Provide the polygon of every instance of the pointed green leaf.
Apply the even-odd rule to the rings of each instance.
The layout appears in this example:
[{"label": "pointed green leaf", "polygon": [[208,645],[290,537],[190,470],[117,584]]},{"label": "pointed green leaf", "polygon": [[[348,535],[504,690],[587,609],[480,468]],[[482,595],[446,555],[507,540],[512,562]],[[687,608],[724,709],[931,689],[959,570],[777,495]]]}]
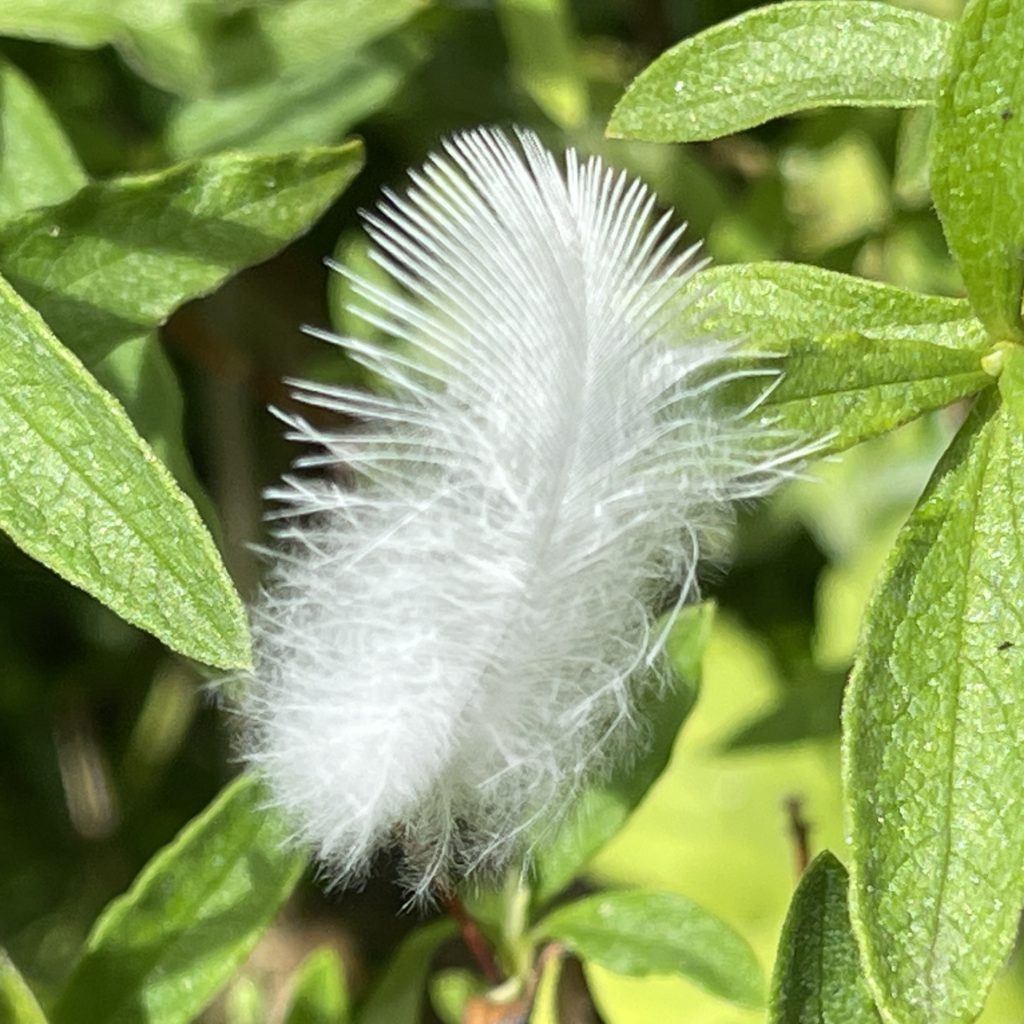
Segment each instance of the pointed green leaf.
[{"label": "pointed green leaf", "polygon": [[343,968],[335,951],[329,947],[322,947],[308,955],[296,972],[293,989],[288,1009],[284,1017],[284,1024],[342,1024],[349,1019],[349,1004]]},{"label": "pointed green leaf", "polygon": [[439,920],[418,929],[404,939],[384,973],[359,1007],[356,1016],[357,1024],[417,1024],[424,999],[428,972],[440,945],[454,934],[454,923],[448,920]]},{"label": "pointed green leaf", "polygon": [[[695,300],[686,312],[718,337],[743,339],[757,355],[780,354],[781,380],[761,407],[762,414],[808,438],[828,437],[821,453],[839,451],[907,422],[925,412],[948,405],[993,383],[980,362],[988,336],[964,301],[919,294],[810,266],[769,262],[711,268],[691,280]],[[752,378],[735,387],[738,402],[754,401],[764,388],[764,378]]]},{"label": "pointed green leaf", "polygon": [[189,1024],[235,972],[292,891],[303,869],[305,858],[284,848],[287,833],[278,819],[264,808],[265,795],[251,776],[242,776],[224,789],[217,799],[148,864],[127,893],[110,904],[93,928],[82,955],[52,1013],[53,1024]]},{"label": "pointed green leaf", "polygon": [[941,81],[936,109],[931,175],[932,191],[952,251],[956,257],[972,303],[996,340],[1024,339],[1021,317],[1021,297],[1024,286],[1024,178],[1019,171],[1024,162],[1024,80],[1019,67],[1024,45],[1024,7],[1016,0],[971,0],[957,26],[951,49],[952,59]]},{"label": "pointed green leaf", "polygon": [[241,667],[249,662],[249,641],[245,612],[211,539],[193,507],[133,427],[121,407],[51,333],[41,318],[7,283],[0,279],[0,478],[0,527],[24,550],[109,606],[124,618],[159,637],[172,649],[219,667]]},{"label": "pointed green leaf", "polygon": [[994,388],[981,397],[936,470],[894,549],[882,583],[870,605],[844,711],[845,779],[852,838],[852,915],[875,998],[886,1016],[903,1024],[967,1024],[980,1010],[988,988],[1012,946],[1024,897],[1024,762],[1019,751],[1024,712],[1019,693],[1024,643],[1019,597],[1024,581],[1024,475],[1024,438],[1015,417]]},{"label": "pointed green leaf", "polygon": [[773,261],[711,267],[690,280],[695,302],[689,308],[711,330],[724,337],[735,337],[750,341],[754,348],[779,349],[779,343],[854,332],[877,342],[926,344],[946,348],[979,351],[989,344],[987,332],[974,317],[967,301],[916,293],[882,283],[808,265]]},{"label": "pointed green leaf", "polygon": [[683,609],[670,635],[667,652],[674,670],[674,687],[665,693],[651,692],[637,713],[651,728],[648,749],[638,761],[625,765],[610,779],[585,791],[554,837],[538,849],[532,861],[531,887],[534,904],[541,905],[559,893],[625,824],[631,813],[667,765],[678,733],[696,701],[700,680],[702,658],[714,615],[714,604],[707,603]]},{"label": "pointed green leaf", "polygon": [[848,879],[845,867],[828,851],[818,856],[805,873],[793,897],[782,934],[774,973],[770,1006],[770,1024],[878,1024],[880,1020],[861,972],[857,947],[851,928],[847,901]]},{"label": "pointed green leaf", "polygon": [[14,66],[0,59],[0,198],[0,221],[35,207],[62,202],[86,184],[87,178],[61,127],[29,80]]},{"label": "pointed green leaf", "polygon": [[608,136],[666,142],[708,140],[742,130],[783,115],[823,106],[916,106],[931,103],[951,32],[949,24],[931,16],[871,0],[786,0],[745,13],[681,42],[662,55],[631,84],[613,112],[607,131]]},{"label": "pointed green leaf", "polygon": [[161,172],[92,183],[61,205],[27,214],[0,226],[0,271],[43,314],[52,330],[90,366],[121,343],[151,331],[185,301],[211,291],[238,269],[266,259],[311,225],[353,178],[362,165],[362,145],[355,141],[341,146],[262,156],[233,153],[182,164]]},{"label": "pointed green leaf", "polygon": [[31,990],[4,950],[0,947],[0,1023],[5,1024],[47,1024],[46,1019]]},{"label": "pointed green leaf", "polygon": [[535,937],[560,940],[583,961],[596,963],[623,975],[676,974],[686,977],[713,994],[740,1005],[762,1007],[764,1000],[764,982],[756,957],[745,940],[722,921],[681,894],[640,890],[600,893],[562,906],[543,919],[534,929]]}]

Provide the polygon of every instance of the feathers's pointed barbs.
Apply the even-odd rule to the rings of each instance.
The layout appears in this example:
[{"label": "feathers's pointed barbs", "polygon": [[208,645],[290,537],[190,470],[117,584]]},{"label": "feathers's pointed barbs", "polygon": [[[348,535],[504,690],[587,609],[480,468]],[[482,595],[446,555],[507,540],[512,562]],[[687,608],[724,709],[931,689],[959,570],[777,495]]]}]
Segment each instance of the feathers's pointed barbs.
[{"label": "feathers's pointed barbs", "polygon": [[339,414],[337,433],[291,417],[292,434],[314,446],[305,463],[343,469],[325,479],[295,474],[272,494],[280,509],[278,545],[254,617],[256,667],[241,702],[247,755],[334,882],[355,879],[380,847],[401,843],[415,891],[507,860],[557,818],[583,784],[608,769],[644,732],[632,714],[638,693],[654,679],[664,632],[655,628],[658,610],[692,598],[701,546],[729,524],[729,503],[762,493],[779,478],[786,453],[765,456],[764,428],[719,407],[730,345],[703,335],[678,298],[680,280],[695,272],[694,247],[678,253],[680,232],[654,216],[654,199],[642,184],[570,151],[562,168],[532,134],[481,129],[454,137],[416,173],[404,195],[388,194],[367,221],[376,260],[397,286],[387,291],[353,278],[362,318],[392,338],[389,344],[334,338],[382,384],[375,394],[300,382],[296,392],[307,402]]}]

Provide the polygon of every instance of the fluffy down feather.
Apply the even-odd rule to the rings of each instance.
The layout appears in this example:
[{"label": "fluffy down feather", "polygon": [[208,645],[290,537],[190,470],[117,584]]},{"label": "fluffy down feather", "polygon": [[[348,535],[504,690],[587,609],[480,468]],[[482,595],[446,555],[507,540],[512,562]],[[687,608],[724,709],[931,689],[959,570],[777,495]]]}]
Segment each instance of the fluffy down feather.
[{"label": "fluffy down feather", "polygon": [[342,428],[332,433],[291,417],[292,434],[315,448],[299,465],[321,467],[320,474],[294,475],[272,493],[282,517],[264,591],[253,612],[257,661],[241,702],[245,751],[334,883],[348,883],[364,873],[375,851],[396,841],[404,848],[410,887],[418,893],[519,856],[560,816],[582,784],[606,771],[644,736],[632,713],[639,692],[658,678],[657,614],[694,596],[698,554],[730,521],[729,504],[765,492],[789,457],[782,442],[766,457],[766,426],[719,408],[729,344],[703,335],[678,298],[680,280],[694,272],[693,249],[675,254],[681,231],[652,220],[653,198],[642,184],[569,151],[564,171],[532,134],[480,129],[454,137],[416,173],[404,195],[388,194],[367,221],[376,259],[397,286],[386,292],[353,278],[362,317],[393,339],[387,345],[330,336],[382,382],[377,394],[298,382],[301,399],[339,414]]}]

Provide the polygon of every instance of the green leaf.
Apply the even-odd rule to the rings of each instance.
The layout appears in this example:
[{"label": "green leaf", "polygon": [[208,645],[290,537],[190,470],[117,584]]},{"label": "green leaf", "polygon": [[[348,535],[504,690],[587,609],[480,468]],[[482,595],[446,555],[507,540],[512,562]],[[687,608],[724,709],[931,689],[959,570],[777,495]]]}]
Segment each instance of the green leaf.
[{"label": "green leaf", "polygon": [[792,681],[786,687],[775,705],[729,737],[723,745],[724,750],[733,751],[795,743],[810,738],[837,736],[840,730],[840,712],[846,681],[846,673],[827,673],[818,671]]},{"label": "green leaf", "polygon": [[570,903],[552,912],[534,928],[535,937],[558,939],[584,962],[594,962],[623,975],[676,974],[686,977],[713,994],[740,1005],[758,1007],[763,1005],[764,983],[756,957],[744,939],[717,918],[681,894],[639,890],[602,893]]},{"label": "green leaf", "polygon": [[261,989],[251,977],[241,977],[231,985],[225,1000],[225,1024],[266,1024],[266,999]]},{"label": "green leaf", "polygon": [[[744,339],[757,354],[783,354],[781,381],[761,407],[763,414],[808,437],[828,437],[821,454],[841,450],[978,391],[993,381],[981,367],[981,352],[988,338],[964,301],[918,294],[810,266],[770,262],[712,268],[691,279],[695,299],[688,312],[715,336]],[[741,383],[735,390],[739,401],[754,401],[765,382],[756,378]]]},{"label": "green leaf", "polygon": [[335,148],[318,148],[267,156],[228,154],[179,165],[161,172],[90,184],[64,204],[25,215],[0,226],[0,271],[43,314],[52,330],[89,365],[95,364],[119,344],[152,331],[186,300],[208,293],[238,269],[266,259],[307,228],[351,181],[362,165],[362,144],[354,142]]},{"label": "green leaf", "polygon": [[951,49],[952,59],[940,85],[936,107],[931,174],[932,191],[950,247],[958,261],[973,307],[997,340],[1024,339],[1021,321],[1021,297],[1024,286],[1024,178],[1018,170],[1024,163],[1024,77],[1019,72],[1020,55],[1024,48],[1024,8],[1015,0],[971,0],[956,29]]},{"label": "green leaf", "polygon": [[894,548],[882,583],[870,605],[844,711],[845,782],[852,839],[852,915],[872,988],[883,1014],[904,1024],[950,1024],[972,1021],[1013,943],[1024,893],[1024,873],[1019,852],[1024,844],[1024,762],[1018,751],[1024,720],[1019,692],[1024,638],[1018,597],[1024,561],[1021,524],[1024,519],[1024,437],[1009,405],[1024,402],[1019,391],[1004,405],[993,388],[981,397],[942,460]]},{"label": "green leaf", "polygon": [[907,111],[901,119],[892,184],[893,193],[902,205],[911,208],[920,208],[928,205],[931,199],[930,176],[930,145],[935,113],[934,108],[924,107]]},{"label": "green leaf", "polygon": [[965,301],[916,293],[884,284],[808,265],[777,261],[711,267],[691,280],[695,301],[692,310],[710,330],[724,336],[748,338],[756,348],[780,348],[779,343],[853,332],[878,342],[927,344],[943,348],[964,349],[973,353],[987,346],[989,338]]},{"label": "green leaf", "polygon": [[284,4],[260,4],[247,13],[250,30],[233,43],[233,54],[257,55],[260,65],[237,70],[233,79],[211,94],[209,90],[178,107],[167,127],[167,146],[174,157],[193,157],[233,148],[266,151],[336,143],[347,130],[387,103],[426,55],[426,41],[410,32],[395,32],[427,5],[421,0],[297,0]]},{"label": "green leaf", "polygon": [[308,66],[332,57],[336,59],[387,35],[428,7],[429,0],[293,0],[289,3],[256,5],[256,37],[263,40],[272,62],[271,67],[290,71],[303,66]]},{"label": "green leaf", "polygon": [[213,50],[219,41],[216,29],[220,21],[215,0],[156,0],[143,4],[120,0],[5,0],[0,11],[0,34],[50,41],[78,47],[94,47],[112,43],[140,73],[156,84],[172,91],[210,88],[216,80],[218,66]]},{"label": "green leaf", "polygon": [[210,537],[194,509],[129,421],[122,408],[57,340],[37,313],[0,277],[0,453],[0,526],[23,550],[179,652],[218,667],[242,667],[249,663],[249,640],[245,612]]},{"label": "green leaf", "polygon": [[439,920],[416,930],[404,939],[385,971],[358,1010],[356,1017],[358,1024],[418,1024],[423,1003],[427,978],[431,964],[440,945],[454,934],[454,924],[448,920]]},{"label": "green leaf", "polygon": [[499,0],[497,8],[510,54],[510,69],[515,80],[554,123],[567,132],[579,127],[587,120],[589,106],[586,83],[577,57],[569,12],[565,0]]},{"label": "green leaf", "polygon": [[0,947],[0,1023],[5,1024],[47,1024],[46,1019],[32,992],[4,950]]},{"label": "green leaf", "polygon": [[329,947],[321,947],[308,955],[296,972],[293,989],[288,1009],[283,1019],[284,1024],[341,1024],[349,1019],[349,1004],[343,969],[335,951]]},{"label": "green leaf", "polygon": [[111,40],[114,4],[109,0],[5,0],[0,9],[0,35],[52,41],[72,46],[92,47],[102,45]]},{"label": "green leaf", "polygon": [[817,257],[869,235],[879,234],[892,219],[890,172],[873,141],[860,131],[847,131],[826,145],[789,145],[779,155],[779,168],[784,188],[785,213],[793,221],[792,246],[802,254]]},{"label": "green leaf", "polygon": [[237,969],[292,891],[304,867],[305,858],[283,849],[287,833],[279,820],[264,808],[265,795],[251,776],[242,776],[224,789],[217,799],[148,864],[129,891],[111,904],[95,924],[82,955],[52,1013],[53,1024],[189,1024]]},{"label": "green leaf", "polygon": [[430,980],[429,989],[431,1007],[444,1024],[462,1024],[466,1017],[466,1006],[470,999],[481,996],[486,990],[486,984],[476,972],[463,968],[451,968],[437,972]]},{"label": "green leaf", "polygon": [[561,956],[549,955],[542,960],[540,976],[535,993],[528,1024],[561,1024],[559,1010],[559,990],[564,961]]},{"label": "green leaf", "polygon": [[261,80],[244,89],[196,99],[180,107],[170,119],[167,130],[167,144],[171,153],[178,158],[199,156],[228,149],[270,151],[337,142],[351,128],[387,104],[428,53],[424,40],[408,32],[400,36],[384,39],[356,52],[329,57],[319,63],[267,81]]},{"label": "green leaf", "polygon": [[135,427],[195,504],[208,524],[216,524],[216,513],[196,475],[187,448],[184,430],[184,401],[176,374],[155,333],[151,332],[122,343],[92,368],[98,382],[118,397]]},{"label": "green leaf", "polygon": [[928,15],[869,0],[788,0],[748,12],[683,41],[663,54],[631,84],[613,112],[607,131],[608,136],[664,142],[709,140],[754,126],[776,117],[822,106],[876,106],[909,107],[931,103],[951,31],[947,23]]},{"label": "green leaf", "polygon": [[847,901],[848,879],[845,867],[827,850],[818,856],[805,873],[794,895],[782,934],[773,979],[769,1024],[878,1024],[880,1020],[861,972],[857,947],[851,928]]},{"label": "green leaf", "polygon": [[142,4],[131,0],[5,0],[0,9],[0,34],[52,41],[82,48],[113,44],[138,73],[160,87],[184,95],[198,95],[239,86],[258,77],[291,72],[302,65],[332,56],[338,57],[385,34],[424,6],[423,0],[300,0],[271,4],[245,0],[230,6],[217,0],[150,0]]},{"label": "green leaf", "polygon": [[637,713],[639,719],[649,723],[651,731],[647,750],[639,760],[622,767],[606,782],[586,790],[552,840],[539,848],[533,860],[532,894],[535,905],[542,905],[560,892],[586,865],[605,843],[623,827],[632,812],[667,765],[678,733],[695,704],[700,683],[701,661],[714,616],[714,604],[707,603],[682,609],[670,636],[666,651],[674,670],[674,688],[664,693],[650,692]]},{"label": "green leaf", "polygon": [[0,206],[0,220],[5,220],[32,208],[61,202],[86,184],[87,178],[61,127],[28,79],[12,65],[0,59]]}]

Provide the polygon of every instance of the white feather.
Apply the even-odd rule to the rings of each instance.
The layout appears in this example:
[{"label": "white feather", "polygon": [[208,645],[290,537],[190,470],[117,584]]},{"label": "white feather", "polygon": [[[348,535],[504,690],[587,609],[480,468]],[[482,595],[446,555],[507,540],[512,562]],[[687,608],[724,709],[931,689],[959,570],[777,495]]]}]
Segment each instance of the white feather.
[{"label": "white feather", "polygon": [[330,433],[292,417],[292,433],[316,448],[306,463],[344,468],[356,485],[292,476],[273,494],[285,516],[264,592],[254,611],[256,666],[242,702],[247,754],[334,882],[362,875],[376,851],[397,840],[403,847],[415,891],[509,860],[559,816],[584,782],[610,769],[627,743],[643,741],[631,711],[661,647],[652,623],[667,599],[691,600],[701,547],[730,524],[729,503],[764,492],[779,476],[788,453],[765,445],[766,428],[719,408],[729,344],[704,336],[678,299],[680,279],[694,272],[693,248],[674,256],[681,231],[651,221],[654,200],[643,185],[569,151],[564,172],[532,134],[477,130],[455,137],[415,175],[405,195],[388,195],[368,221],[376,259],[400,288],[385,292],[353,277],[365,319],[395,339],[389,346],[333,337],[383,382],[378,395],[300,382],[296,391],[305,401],[361,422]]}]

